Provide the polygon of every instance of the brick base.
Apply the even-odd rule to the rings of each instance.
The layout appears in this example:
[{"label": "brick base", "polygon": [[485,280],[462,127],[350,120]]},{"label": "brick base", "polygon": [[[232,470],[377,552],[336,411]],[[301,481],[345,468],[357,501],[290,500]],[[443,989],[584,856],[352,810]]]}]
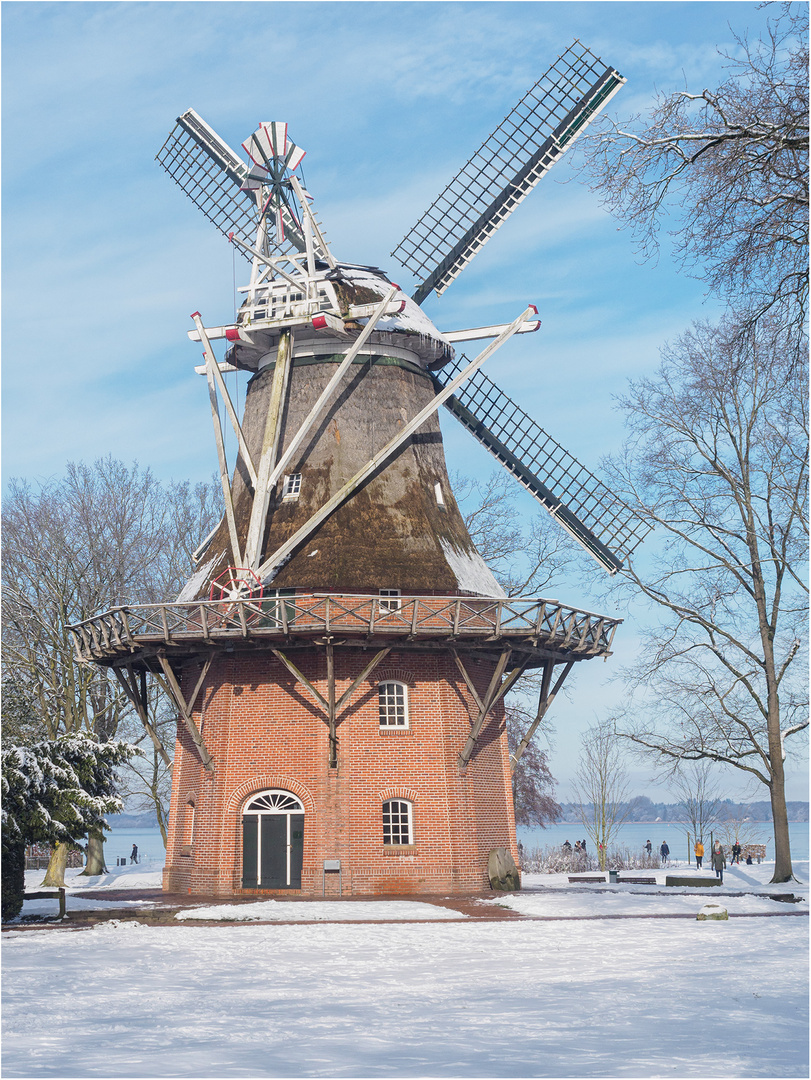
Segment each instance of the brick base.
[{"label": "brick base", "polygon": [[[476,892],[488,888],[487,857],[494,847],[506,847],[517,857],[509,766],[503,709],[497,706],[487,720],[468,766],[460,773],[457,759],[477,715],[475,703],[448,651],[418,652],[404,649],[392,654],[358,689],[337,718],[338,766],[330,769],[328,729],[321,707],[271,653],[220,654],[212,665],[195,707],[195,719],[216,765],[213,777],[204,770],[184,726],[179,725],[163,889],[173,892],[237,896],[338,895],[338,874],[322,872],[324,859],[340,859],[342,895]],[[301,889],[245,889],[242,885],[242,812],[256,794],[274,788],[297,796],[304,808]],[[401,849],[383,844],[382,805],[389,798],[409,801],[413,810],[413,845]],[[408,729],[384,730],[379,725],[378,683],[393,679],[408,686]],[[336,693],[338,699],[369,661],[370,653],[360,648],[335,649]],[[288,654],[317,690],[326,697],[326,656],[316,646]],[[467,657],[465,664],[480,697],[484,695],[495,665]],[[184,670],[183,685],[187,696],[199,678],[199,665]]]}]

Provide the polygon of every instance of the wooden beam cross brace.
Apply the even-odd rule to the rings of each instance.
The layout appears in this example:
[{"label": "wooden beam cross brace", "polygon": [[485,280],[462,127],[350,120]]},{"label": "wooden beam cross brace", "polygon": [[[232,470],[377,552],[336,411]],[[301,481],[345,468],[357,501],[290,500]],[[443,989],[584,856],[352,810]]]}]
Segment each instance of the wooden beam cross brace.
[{"label": "wooden beam cross brace", "polygon": [[479,707],[478,715],[458,759],[460,769],[464,769],[468,763],[489,712],[509,691],[524,671],[530,659],[529,655],[511,669],[506,677],[501,681],[512,653],[511,647],[507,646],[502,653],[498,661],[483,701],[479,697],[461,663],[457,656],[457,663]]},{"label": "wooden beam cross brace", "polygon": [[332,642],[327,642],[326,647],[327,671],[327,698],[325,698],[287,656],[277,649],[271,649],[273,654],[310,693],[326,714],[329,731],[329,760],[330,768],[337,768],[337,717],[349,702],[355,691],[391,651],[391,647],[387,647],[377,652],[360,674],[354,680],[340,698],[336,700],[335,689],[334,655]]},{"label": "wooden beam cross brace", "polygon": [[197,750],[205,770],[214,775],[214,762],[204,743],[202,736],[192,716],[194,704],[213,660],[213,655],[208,657],[203,665],[203,669],[189,701],[185,699],[174,672],[164,653],[158,653],[158,659],[165,675],[165,681],[156,673],[156,677],[168,695],[177,706],[189,734]]},{"label": "wooden beam cross brace", "polygon": [[142,673],[140,688],[132,665],[126,665],[127,676],[118,666],[113,669],[118,680],[135,709],[156,750],[166,765],[171,769],[172,761],[165,749],[148,715],[148,699],[146,689],[145,673]]},{"label": "wooden beam cross brace", "polygon": [[515,771],[517,765],[543,718],[553,702],[555,697],[573,666],[574,661],[569,661],[558,678],[551,693],[549,691],[554,665],[554,659],[548,659],[545,664],[542,678],[538,709],[536,716],[511,758],[511,774]]}]

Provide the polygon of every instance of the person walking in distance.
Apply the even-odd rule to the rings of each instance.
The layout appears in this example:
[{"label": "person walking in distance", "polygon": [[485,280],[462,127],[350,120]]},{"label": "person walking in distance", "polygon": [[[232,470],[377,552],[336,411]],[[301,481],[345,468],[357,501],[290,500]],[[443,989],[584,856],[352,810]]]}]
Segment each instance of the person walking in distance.
[{"label": "person walking in distance", "polygon": [[663,841],[660,849],[661,863],[663,867],[667,864],[669,857],[669,848],[666,842],[667,841]]},{"label": "person walking in distance", "polygon": [[732,855],[731,864],[740,863],[740,856],[742,851],[742,847],[739,842],[738,838],[736,838],[734,843],[732,846]]},{"label": "person walking in distance", "polygon": [[137,864],[138,860],[138,849],[136,844],[133,844],[130,859],[131,864]]},{"label": "person walking in distance", "polygon": [[696,868],[701,870],[704,853],[704,847],[701,841],[697,838],[694,848],[694,852],[696,860]]},{"label": "person walking in distance", "polygon": [[646,852],[650,856],[652,852],[652,844],[649,838],[646,842],[645,847]]},{"label": "person walking in distance", "polygon": [[713,846],[711,856],[712,866],[716,874],[720,879],[720,883],[723,884],[723,871],[726,865],[724,849],[723,849],[719,840],[716,840]]}]

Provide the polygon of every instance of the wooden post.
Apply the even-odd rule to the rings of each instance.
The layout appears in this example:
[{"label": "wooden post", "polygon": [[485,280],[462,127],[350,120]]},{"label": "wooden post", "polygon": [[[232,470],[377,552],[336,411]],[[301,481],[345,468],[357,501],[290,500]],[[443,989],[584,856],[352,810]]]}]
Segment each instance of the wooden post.
[{"label": "wooden post", "polygon": [[256,480],[246,543],[245,556],[246,565],[252,569],[256,568],[260,558],[271,491],[269,479],[275,464],[281,427],[281,420],[292,359],[293,343],[293,334],[291,330],[283,330],[280,335],[261,454]]},{"label": "wooden post", "polygon": [[327,642],[326,650],[328,696],[329,751],[329,768],[337,768],[336,708],[335,701],[335,680],[333,646],[331,642]]}]

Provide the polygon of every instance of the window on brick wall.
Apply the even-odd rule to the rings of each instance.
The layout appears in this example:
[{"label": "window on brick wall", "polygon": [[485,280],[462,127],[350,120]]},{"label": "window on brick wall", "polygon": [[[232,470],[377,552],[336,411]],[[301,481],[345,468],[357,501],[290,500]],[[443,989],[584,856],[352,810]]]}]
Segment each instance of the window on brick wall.
[{"label": "window on brick wall", "polygon": [[382,811],[383,815],[383,839],[384,845],[409,845],[413,843],[412,804],[405,800],[393,799],[383,803]]},{"label": "window on brick wall", "polygon": [[379,727],[384,728],[396,728],[405,729],[409,727],[408,704],[408,690],[405,684],[395,681],[387,681],[379,684]]},{"label": "window on brick wall", "polygon": [[399,611],[402,607],[401,592],[399,589],[379,589],[379,610],[382,614]]}]

